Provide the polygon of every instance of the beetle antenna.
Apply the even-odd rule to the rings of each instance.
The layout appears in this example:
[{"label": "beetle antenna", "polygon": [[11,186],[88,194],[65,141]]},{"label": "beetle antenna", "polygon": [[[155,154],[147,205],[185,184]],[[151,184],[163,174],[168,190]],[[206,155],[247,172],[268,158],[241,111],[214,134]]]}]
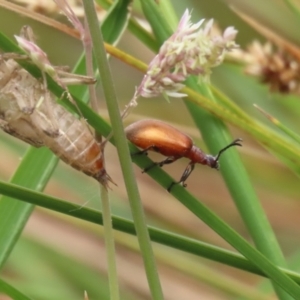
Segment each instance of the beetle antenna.
[{"label": "beetle antenna", "polygon": [[233,146],[242,146],[242,144],[238,142],[242,142],[242,139],[240,138],[238,138],[236,139],[231,143],[219,151],[219,152],[215,158],[215,161],[218,161],[222,153],[228,149],[229,148]]}]

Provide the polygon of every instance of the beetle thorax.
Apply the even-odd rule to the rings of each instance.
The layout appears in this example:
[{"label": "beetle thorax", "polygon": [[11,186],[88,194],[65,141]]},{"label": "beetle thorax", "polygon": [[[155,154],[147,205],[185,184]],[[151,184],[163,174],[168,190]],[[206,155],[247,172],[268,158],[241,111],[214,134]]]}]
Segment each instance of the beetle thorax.
[{"label": "beetle thorax", "polygon": [[201,164],[210,166],[212,168],[218,169],[219,167],[219,165],[214,156],[205,154],[201,149],[194,145],[193,145],[189,152],[187,153],[185,157],[189,158],[193,163],[199,163]]},{"label": "beetle thorax", "polygon": [[201,149],[194,145],[190,148],[190,149],[185,156],[185,157],[189,158],[192,162],[196,163],[205,164],[203,165],[207,164],[206,161],[206,155]]}]

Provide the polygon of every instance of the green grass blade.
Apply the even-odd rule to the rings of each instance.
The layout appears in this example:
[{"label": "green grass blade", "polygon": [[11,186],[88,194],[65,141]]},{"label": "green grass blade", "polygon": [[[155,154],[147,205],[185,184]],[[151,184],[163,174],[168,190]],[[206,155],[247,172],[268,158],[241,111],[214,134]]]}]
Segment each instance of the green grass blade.
[{"label": "green grass blade", "polygon": [[1,297],[1,293],[2,293],[10,297],[14,300],[33,300],[33,299],[23,294],[12,286],[7,283],[1,279],[0,280],[0,299]]},{"label": "green grass blade", "polygon": [[[93,120],[89,120],[95,122],[93,126],[96,126],[97,128],[97,125],[101,126],[99,122],[100,118],[93,112],[90,112],[90,115],[93,115]],[[167,175],[163,178],[162,182],[163,186],[168,187],[171,181],[170,177],[167,176]],[[80,108],[83,112],[84,113],[90,110],[87,106],[79,102]],[[103,134],[103,135],[108,133],[109,131],[109,127],[107,127],[107,123],[105,126],[104,124],[104,128],[105,129],[101,128],[102,131],[102,129],[104,130]],[[193,202],[188,205],[184,204],[188,207],[191,205],[192,208],[195,203],[199,204],[199,203],[196,199],[191,201]],[[253,249],[250,250],[250,256],[247,258],[254,260],[253,262],[255,262],[255,258],[252,257],[251,252]],[[276,269],[273,267],[270,268],[276,273]],[[266,266],[258,263],[258,267]],[[272,272],[270,273],[265,272],[268,274],[272,277]],[[162,172],[161,170],[156,170],[157,173],[159,171]],[[151,169],[150,176],[152,172],[153,173],[154,169],[153,172]],[[232,239],[233,244],[235,244],[235,243]],[[245,247],[249,250],[248,246]],[[221,230],[222,232],[222,228],[218,228]],[[280,282],[285,282],[284,280]],[[248,256],[249,252],[247,255],[244,256]],[[224,237],[222,234],[220,235]],[[201,214],[197,216],[199,216],[202,214],[200,213]],[[145,165],[144,162],[143,165]],[[182,197],[185,198],[185,196]],[[219,226],[222,227],[222,226],[223,225]],[[281,277],[280,277],[281,279],[283,278]],[[200,210],[201,212],[201,207]]]},{"label": "green grass blade", "polygon": [[264,116],[280,130],[292,139],[299,144],[300,144],[300,138],[299,134],[298,134],[289,128],[276,118],[270,114],[263,110],[263,109],[256,105],[253,106],[260,111]]},{"label": "green grass blade", "polygon": [[153,299],[158,300],[163,299],[163,295],[154,257],[145,217],[131,162],[130,155],[120,113],[110,70],[106,57],[106,52],[103,44],[103,40],[101,32],[99,28],[97,16],[94,7],[94,2],[90,0],[83,2],[92,39],[95,58],[102,81],[104,93],[116,143],[119,158],[123,174],[132,213],[135,224],[137,235],[143,259],[149,286]]},{"label": "green grass blade", "polygon": [[[0,203],[0,266],[2,267],[18,239],[34,207],[34,206],[28,203],[22,203],[10,197],[5,196],[1,198]],[[35,149],[30,147],[20,164],[18,169],[11,180],[14,184],[16,184],[40,191],[42,191],[47,183],[58,161],[58,159],[47,149]]]},{"label": "green grass blade", "polygon": [[[270,262],[266,260],[264,265],[262,262],[264,261],[264,257],[262,256],[251,247],[242,239],[231,229],[196,199],[192,197],[189,193],[180,186],[175,186],[171,193],[179,199],[186,207],[192,211],[212,228],[217,232],[244,255],[250,260],[259,268],[261,269],[272,278],[274,278],[273,273],[275,273],[275,280],[277,280],[278,271]],[[173,180],[164,172],[158,168],[153,168],[149,173],[150,177],[151,176],[159,174],[159,180],[162,185],[167,188]],[[136,159],[143,168],[151,161],[147,158],[143,157],[140,157]],[[280,274],[279,277],[280,283],[285,283],[285,281]],[[108,125],[104,125],[106,133],[110,132]],[[103,124],[97,124],[103,129]],[[90,109],[89,108],[83,105],[86,109]],[[100,119],[98,117],[98,122]]]},{"label": "green grass blade", "polygon": [[[233,199],[258,249],[277,265],[285,267],[285,261],[275,235],[256,194],[252,186],[242,162],[236,151],[229,150],[220,160],[221,168],[221,172]],[[202,136],[211,151],[215,153],[225,145],[232,139],[228,130],[224,124],[211,115],[190,103],[185,102],[196,124],[201,131]],[[275,284],[274,287],[278,296],[282,299],[292,299],[285,292]],[[202,86],[202,91],[209,94],[208,88]]]},{"label": "green grass blade", "polygon": [[[118,41],[126,29],[128,25],[131,9],[130,7],[132,0],[122,0],[118,1],[115,1],[113,5],[111,5],[101,25],[101,30],[103,34],[104,41],[111,44],[115,45]],[[81,74],[86,74],[86,70],[85,53],[83,53],[77,62],[75,67],[76,73]],[[69,86],[69,90],[72,94],[76,94],[83,101],[84,93],[84,89],[80,86]],[[107,9],[109,6],[107,3]]]},{"label": "green grass blade", "polygon": [[171,28],[165,18],[163,18],[157,4],[153,1],[147,1],[141,0],[140,2],[145,16],[149,22],[153,31],[154,35],[161,44],[161,41],[166,39],[166,36],[169,37],[171,32]]},{"label": "green grass blade", "polygon": [[127,27],[130,15],[131,10],[130,6],[133,0],[118,0],[113,3],[106,15],[106,16],[101,25],[101,29],[103,36],[104,41],[110,44],[114,44],[118,42],[119,39],[122,35]]},{"label": "green grass blade", "polygon": [[[148,226],[150,234],[152,240],[165,245],[190,253],[232,266],[244,270],[263,276],[266,276],[259,268],[239,254],[205,243],[183,236],[152,227]],[[36,205],[80,219],[97,224],[103,224],[102,213],[96,210],[83,207],[79,205],[72,203],[44,194],[16,185],[0,181],[0,189],[1,193],[10,197]],[[135,228],[132,221],[119,217],[113,215],[113,225],[115,229],[124,232],[135,235]],[[300,284],[300,274],[287,270],[281,268],[281,270],[295,281]]]},{"label": "green grass blade", "polygon": [[[285,265],[284,259],[271,227],[255,193],[252,187],[242,163],[233,149],[224,154],[229,158],[222,168],[222,174],[230,192],[259,250],[267,256],[270,260],[276,264]],[[203,137],[210,150],[216,153],[222,148],[230,142],[230,135],[225,125],[218,119],[190,103],[185,102],[189,111],[198,127],[201,131]],[[253,255],[247,251],[249,250],[245,244],[241,245],[233,235],[233,233],[226,230],[217,219],[213,220],[208,218],[208,212],[200,213],[200,207],[198,212],[196,207],[190,207],[191,210],[207,224],[208,224],[225,239],[230,243],[234,242],[237,250],[250,259],[248,254]],[[172,34],[166,25],[163,31],[161,28],[157,29],[157,20],[161,20],[159,23],[164,25],[163,18],[157,9],[154,8],[155,4],[150,1],[146,0],[141,2],[144,4],[143,9],[146,16],[159,42],[162,43]],[[212,94],[206,85],[197,86],[196,82],[191,79],[187,81],[187,85],[214,101]],[[284,288],[291,295],[291,291],[278,280],[277,275],[281,276],[272,265],[269,261],[265,266],[269,272],[276,276],[273,277],[277,284]],[[282,299],[290,299],[290,296],[275,284],[274,287],[278,296]],[[284,281],[292,288],[293,282]],[[266,259],[262,256],[261,264]]]}]

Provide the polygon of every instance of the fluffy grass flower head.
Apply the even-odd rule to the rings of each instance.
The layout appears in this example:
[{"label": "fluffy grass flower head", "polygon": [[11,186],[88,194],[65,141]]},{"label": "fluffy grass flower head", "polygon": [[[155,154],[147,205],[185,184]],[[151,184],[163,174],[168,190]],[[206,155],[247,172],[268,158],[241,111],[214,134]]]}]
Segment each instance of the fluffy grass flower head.
[{"label": "fluffy grass flower head", "polygon": [[123,116],[127,115],[129,109],[135,107],[139,96],[147,98],[155,97],[162,94],[165,98],[172,97],[178,98],[187,96],[179,91],[185,86],[184,81],[191,75],[197,75],[199,80],[208,81],[211,73],[211,68],[215,67],[222,63],[227,52],[238,47],[234,40],[238,31],[232,27],[228,27],[222,34],[217,34],[213,32],[213,19],[204,24],[204,19],[194,24],[190,21],[191,15],[188,9],[183,15],[175,32],[162,45],[158,53],[150,63],[147,71],[133,98],[123,113]]},{"label": "fluffy grass flower head", "polygon": [[237,31],[232,27],[228,27],[222,35],[212,35],[213,20],[211,20],[204,25],[204,19],[194,24],[190,21],[191,15],[187,9],[181,19],[175,32],[161,47],[159,52],[151,62],[149,66],[146,74],[141,84],[137,90],[137,94],[147,98],[157,96],[161,94],[173,97],[181,97],[186,95],[178,92],[184,86],[183,82],[187,79],[189,75],[194,75],[198,76],[199,80],[208,80],[211,73],[211,68],[215,67],[222,63],[225,53],[237,47],[234,41]]}]

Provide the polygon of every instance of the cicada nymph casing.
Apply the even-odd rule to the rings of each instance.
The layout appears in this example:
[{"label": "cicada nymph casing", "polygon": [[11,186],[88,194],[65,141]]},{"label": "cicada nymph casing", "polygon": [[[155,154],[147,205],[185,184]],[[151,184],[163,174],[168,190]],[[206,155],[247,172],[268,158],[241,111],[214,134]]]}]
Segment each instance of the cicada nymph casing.
[{"label": "cicada nymph casing", "polygon": [[104,165],[103,147],[101,143],[96,140],[92,131],[84,120],[78,118],[56,102],[53,94],[45,87],[44,83],[39,81],[18,65],[16,61],[12,59],[4,59],[0,54],[0,126],[3,130],[11,135],[20,139],[35,147],[46,146],[65,162],[74,168],[94,178],[106,187],[108,186],[108,181],[114,182],[106,172]]}]

